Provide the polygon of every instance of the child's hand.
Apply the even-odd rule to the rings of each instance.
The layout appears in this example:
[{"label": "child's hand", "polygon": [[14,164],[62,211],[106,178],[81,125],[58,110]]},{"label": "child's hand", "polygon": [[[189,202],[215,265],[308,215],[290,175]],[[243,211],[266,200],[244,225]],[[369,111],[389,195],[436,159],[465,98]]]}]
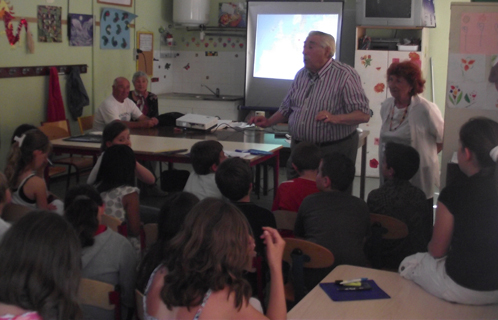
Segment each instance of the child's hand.
[{"label": "child's hand", "polygon": [[51,211],[56,211],[57,209],[58,208],[54,205],[50,203],[48,204],[47,205],[47,209]]},{"label": "child's hand", "polygon": [[285,246],[285,242],[280,235],[277,230],[269,227],[263,227],[264,232],[261,237],[266,245],[266,254],[268,263],[270,267],[275,267],[280,268],[282,263],[282,259]]}]

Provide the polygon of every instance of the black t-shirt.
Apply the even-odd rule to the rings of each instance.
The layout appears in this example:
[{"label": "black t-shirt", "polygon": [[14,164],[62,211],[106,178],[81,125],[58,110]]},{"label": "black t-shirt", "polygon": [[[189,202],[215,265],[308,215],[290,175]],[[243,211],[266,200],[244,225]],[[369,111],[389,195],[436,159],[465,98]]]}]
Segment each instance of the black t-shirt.
[{"label": "black t-shirt", "polygon": [[454,228],[450,248],[447,255],[446,266],[446,272],[457,284],[470,289],[481,291],[498,290],[498,194],[496,190],[494,178],[492,172],[487,175],[479,173],[459,183],[449,186],[442,190],[438,200],[446,206],[454,218]]},{"label": "black t-shirt", "polygon": [[262,227],[269,227],[276,228],[276,222],[274,216],[272,212],[266,209],[256,205],[250,202],[237,202],[233,204],[235,204],[242,212],[246,217],[251,227],[255,241],[256,245],[256,252],[264,257],[265,257],[264,243],[262,239],[260,238],[263,233]]}]

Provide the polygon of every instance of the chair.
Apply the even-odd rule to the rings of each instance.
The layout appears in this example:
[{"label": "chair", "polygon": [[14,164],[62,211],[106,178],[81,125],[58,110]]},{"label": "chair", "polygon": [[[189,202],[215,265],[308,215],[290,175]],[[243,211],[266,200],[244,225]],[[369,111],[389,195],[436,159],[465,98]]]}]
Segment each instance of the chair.
[{"label": "chair", "polygon": [[9,203],[4,206],[1,216],[6,222],[12,223],[16,222],[28,213],[36,209],[28,207],[22,205],[11,203]]},{"label": "chair", "polygon": [[294,235],[293,230],[294,230],[295,222],[297,218],[297,212],[290,211],[286,210],[276,210],[272,212],[274,216],[276,221],[276,225],[278,230],[282,237],[292,237],[293,239]]},{"label": "chair", "polygon": [[143,225],[143,229],[145,238],[145,249],[149,248],[152,245],[157,241],[158,235],[158,224],[156,223],[148,223]]},{"label": "chair", "polygon": [[[83,170],[89,170],[93,167],[94,159],[92,158],[80,156],[75,156],[69,155],[68,157],[64,157],[58,158],[53,161],[54,164],[65,165],[68,171],[67,176],[67,183],[66,187],[69,188],[71,172],[71,168],[74,167],[76,172],[76,182],[79,183],[79,179],[80,175]],[[44,122],[39,129],[51,140],[62,138],[71,137],[69,126],[67,120],[60,120],[62,121],[48,122]],[[48,179],[47,184],[48,184],[50,179]]]},{"label": "chair", "polygon": [[283,256],[283,260],[291,265],[291,275],[289,280],[285,286],[285,295],[287,300],[295,304],[301,300],[306,294],[308,289],[313,289],[311,288],[306,288],[304,282],[304,268],[309,268],[313,269],[320,268],[326,268],[332,266],[334,262],[334,255],[326,248],[317,244],[302,239],[290,238],[285,238],[286,243]]},{"label": "chair", "polygon": [[136,306],[136,311],[138,320],[144,320],[145,318],[145,313],[143,301],[144,301],[144,294],[142,293],[137,289],[135,290]]},{"label": "chair", "polygon": [[82,278],[80,282],[78,293],[78,300],[79,304],[101,308],[107,310],[114,310],[116,320],[121,320],[120,292],[112,285],[104,282],[83,278]]},{"label": "chair", "polygon": [[90,115],[90,116],[79,117],[77,118],[81,134],[82,134],[86,133],[84,132],[93,128],[94,115]]},{"label": "chair", "polygon": [[408,236],[408,228],[405,223],[393,217],[380,214],[370,213],[371,231],[371,236],[367,242],[368,250],[367,250],[370,254],[370,259],[373,267],[379,269],[384,266],[383,260],[382,243],[382,239],[391,240],[402,239]]}]

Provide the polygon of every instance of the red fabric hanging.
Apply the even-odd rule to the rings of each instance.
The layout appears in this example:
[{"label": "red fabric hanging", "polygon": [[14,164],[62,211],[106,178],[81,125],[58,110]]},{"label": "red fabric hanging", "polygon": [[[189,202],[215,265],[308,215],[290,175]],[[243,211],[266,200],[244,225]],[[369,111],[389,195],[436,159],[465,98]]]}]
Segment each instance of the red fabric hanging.
[{"label": "red fabric hanging", "polygon": [[64,120],[66,119],[65,110],[61,93],[57,69],[54,67],[50,67],[49,87],[49,91],[47,111],[47,120],[48,122]]}]

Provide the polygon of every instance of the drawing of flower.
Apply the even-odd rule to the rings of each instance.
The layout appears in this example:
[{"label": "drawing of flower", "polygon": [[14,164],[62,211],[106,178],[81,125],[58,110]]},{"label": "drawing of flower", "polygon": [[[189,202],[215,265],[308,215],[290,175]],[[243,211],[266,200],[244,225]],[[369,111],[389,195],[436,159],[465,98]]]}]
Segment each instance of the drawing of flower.
[{"label": "drawing of flower", "polygon": [[461,59],[461,67],[462,67],[464,71],[467,71],[474,67],[473,66],[475,62],[475,60],[473,59]]},{"label": "drawing of flower", "polygon": [[449,96],[450,101],[455,105],[457,105],[460,101],[462,97],[463,94],[459,86],[455,86],[451,85],[450,87]]},{"label": "drawing of flower", "polygon": [[415,52],[410,52],[409,55],[410,60],[414,61],[415,60],[420,60],[420,58],[419,54],[418,54]]},{"label": "drawing of flower", "polygon": [[473,91],[469,94],[465,94],[464,98],[467,103],[471,104],[475,101],[477,94],[477,93],[475,90]]},{"label": "drawing of flower", "polygon": [[361,63],[365,66],[365,68],[371,65],[371,61],[372,61],[371,55],[365,55],[360,58],[361,59]]},{"label": "drawing of flower", "polygon": [[370,160],[369,163],[370,167],[373,168],[377,168],[379,164],[378,160],[374,158]]},{"label": "drawing of flower", "polygon": [[385,84],[383,83],[379,83],[375,85],[374,90],[375,92],[379,93],[384,92],[385,86]]}]

